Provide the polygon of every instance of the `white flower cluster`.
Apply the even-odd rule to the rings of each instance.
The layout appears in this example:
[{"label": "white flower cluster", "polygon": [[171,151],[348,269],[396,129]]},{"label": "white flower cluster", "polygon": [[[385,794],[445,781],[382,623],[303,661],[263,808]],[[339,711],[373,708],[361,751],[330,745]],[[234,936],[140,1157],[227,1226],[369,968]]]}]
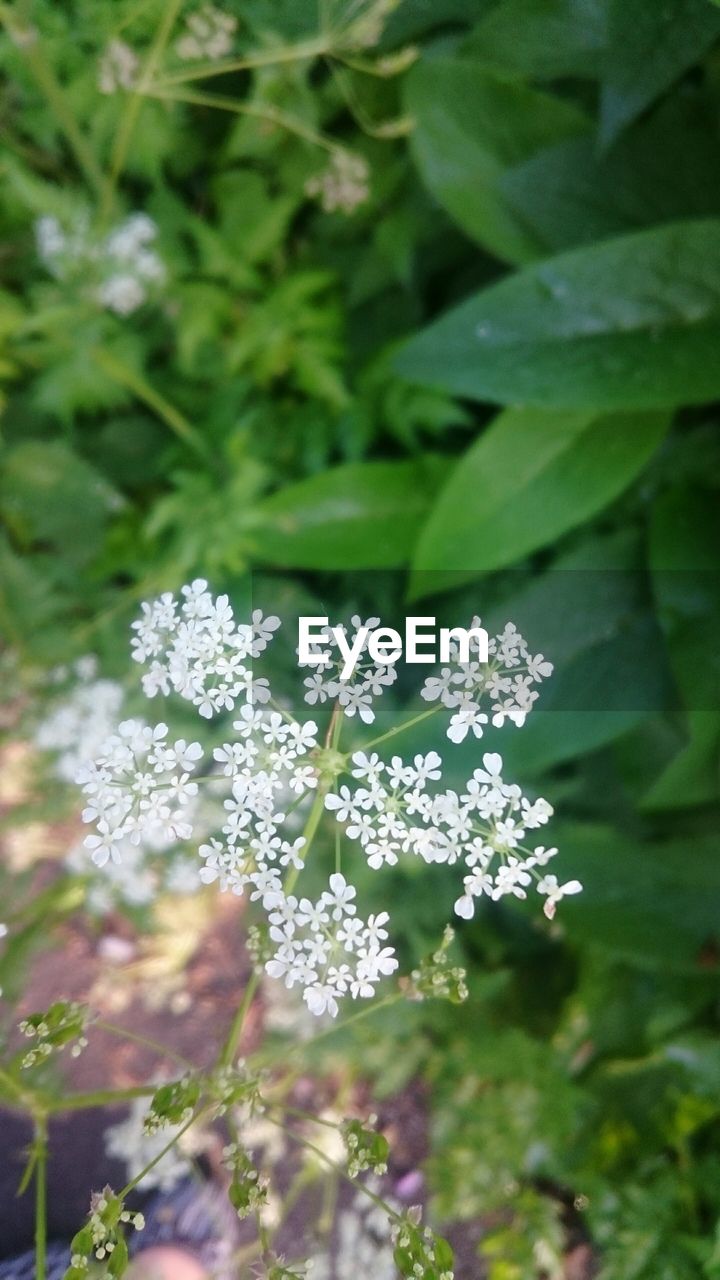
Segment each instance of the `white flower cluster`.
[{"label": "white flower cluster", "polygon": [[[128,1181],[132,1180],[154,1160],[180,1131],[182,1125],[167,1125],[153,1133],[148,1133],[145,1124],[147,1113],[147,1099],[140,1097],[132,1101],[127,1118],[108,1128],[104,1136],[106,1154],[125,1163]],[[169,1149],[142,1179],[143,1191],[157,1188],[163,1191],[169,1191],[191,1171],[191,1164],[188,1158],[176,1144]]]},{"label": "white flower cluster", "polygon": [[[330,649],[317,648],[325,642],[330,643],[332,639],[331,627],[318,628],[319,639],[315,649],[319,658],[322,654],[323,662],[313,664],[315,674],[304,679],[305,692],[304,699],[310,705],[321,705],[328,701],[337,701],[347,717],[357,716],[366,724],[374,722],[373,699],[380,695],[397,680],[397,667],[391,663],[375,663],[366,650],[360,655],[350,678],[343,680],[341,676],[344,658],[333,660]],[[355,614],[350,621],[356,633],[362,626],[371,631],[378,627],[380,622],[379,618],[369,618],[364,622]],[[308,664],[298,663],[301,668]],[[346,634],[348,628],[341,628]]]},{"label": "white flower cluster", "polygon": [[346,828],[347,836],[360,842],[373,869],[397,864],[402,854],[418,856],[428,863],[463,864],[468,872],[464,879],[464,893],[455,903],[456,914],[468,919],[473,917],[476,899],[484,895],[495,901],[508,894],[524,900],[527,887],[535,881],[538,893],[545,897],[544,912],[551,919],[557,903],[563,897],[581,891],[577,880],[560,886],[555,876],[539,873],[557,853],[557,849],[538,845],[531,849],[524,844],[528,832],[543,826],[553,814],[552,806],[542,798],[532,802],[523,796],[519,787],[502,781],[502,758],[493,752],[483,755],[483,768],[475,769],[462,795],[452,789],[429,794],[428,782],[441,780],[441,757],[435,752],[416,756],[410,765],[395,755],[388,766],[375,754],[354,753],[352,775],[364,784],[353,791],[345,785],[325,798],[325,805]]},{"label": "white flower cluster", "polygon": [[237,19],[232,15],[224,12],[211,4],[206,4],[186,19],[186,30],[175,45],[177,56],[186,61],[204,59],[215,61],[224,57],[231,52],[237,27]]},{"label": "white flower cluster", "polygon": [[84,839],[96,865],[102,866],[110,859],[120,860],[120,844],[127,837],[134,844],[167,838],[177,841],[190,839],[193,829],[188,819],[187,805],[197,794],[197,783],[190,780],[190,773],[203,753],[200,744],[179,739],[172,744],[167,742],[168,728],[162,723],[152,727],[135,720],[125,720],[102,745],[94,761],[84,766],[75,777],[87,799],[82,820],[96,824],[97,831]]},{"label": "white flower cluster", "polygon": [[267,680],[254,680],[249,662],[263,652],[281,622],[275,616],[264,617],[260,610],[254,610],[251,624],[237,624],[226,594],[214,600],[202,578],[182,588],[182,603],[168,592],[150,604],[142,603],[142,618],[133,624],[132,656],[137,662],[151,665],[141,681],[147,697],[174,691],[197,707],[201,716],[208,718],[223,710],[231,710],[241,697],[251,702],[267,702],[270,695]]},{"label": "white flower cluster", "polygon": [[[360,1276],[372,1276],[374,1280],[396,1280],[398,1272],[395,1266],[391,1222],[386,1211],[375,1204],[363,1192],[358,1192],[349,1206],[341,1210],[337,1218],[337,1232],[333,1256],[323,1252],[312,1259],[309,1274],[312,1280],[356,1280]],[[383,1192],[381,1183],[371,1178],[366,1185],[375,1195],[382,1195],[388,1210],[400,1211],[401,1206]]]},{"label": "white flower cluster", "polygon": [[[117,843],[117,860],[111,857],[100,867],[94,864],[89,874],[86,848],[82,843],[72,848],[65,861],[68,871],[84,877],[87,881],[83,903],[89,914],[103,916],[119,908],[139,909],[150,906],[164,893],[181,896],[197,893],[202,885],[197,857],[182,852],[176,848],[177,842],[171,839],[157,839],[136,845],[126,836]],[[189,820],[191,815],[188,811],[185,816]]]},{"label": "white flower cluster", "polygon": [[304,840],[301,836],[291,841],[277,833],[286,821],[289,803],[301,800],[318,782],[316,769],[308,761],[308,752],[316,746],[317,725],[312,721],[301,723],[287,720],[278,712],[267,713],[247,703],[234,726],[241,740],[225,743],[214,751],[214,757],[224,776],[232,780],[232,797],[225,801],[224,842],[214,839],[200,846],[199,853],[205,864],[199,874],[204,883],[218,882],[220,889],[242,894],[247,886],[251,886],[253,899],[266,899],[268,895],[282,893],[282,871],[290,867],[302,868]]},{"label": "white flower cluster", "polygon": [[343,149],[337,149],[332,151],[328,165],[325,170],[308,178],[305,184],[305,194],[312,198],[318,199],[324,211],[330,213],[339,211],[349,215],[353,213],[358,206],[366,202],[370,193],[369,182],[370,170],[367,162],[363,157]]},{"label": "white flower cluster", "polygon": [[93,679],[98,664],[94,657],[88,656],[74,664],[73,673],[77,682],[67,696],[57,701],[48,715],[38,726],[35,735],[35,743],[41,750],[56,752],[55,770],[62,781],[73,782],[82,763],[93,757],[102,744],[112,733],[117,723],[124,696],[122,687],[118,682],[107,679]]},{"label": "white flower cluster", "polygon": [[[489,698],[491,702],[492,725],[499,728],[508,720],[521,727],[539,695],[534,686],[553,673],[552,664],[541,655],[532,656],[524,639],[512,623],[508,623],[500,634],[488,641],[489,662],[485,664],[478,661],[461,662],[458,656],[459,648],[457,640],[451,641],[451,665],[443,667],[440,672],[427,678],[421,692],[423,699],[430,702],[439,701],[453,712],[447,734],[454,743],[461,743],[471,730],[476,738],[481,737],[490,717],[482,708],[482,700]],[[481,627],[480,618],[474,617],[471,628]]]},{"label": "white flower cluster", "polygon": [[151,246],[157,235],[157,225],[146,213],[136,212],[102,239],[93,235],[87,218],[79,218],[68,233],[54,215],[44,215],[34,224],[39,257],[50,274],[60,281],[76,280],[84,289],[88,280],[92,281],[90,293],[95,302],[121,316],[130,315],[148,300],[150,290],[164,282],[166,275],[165,267],[159,255]]},{"label": "white flower cluster", "polygon": [[129,90],[134,87],[139,66],[139,57],[127,43],[117,38],[110,40],[99,61],[98,68],[98,87],[101,93],[108,95],[115,93],[119,89]]},{"label": "white flower cluster", "polygon": [[330,877],[328,889],[314,902],[281,893],[267,895],[264,904],[269,913],[271,939],[278,944],[274,957],[265,965],[270,977],[283,979],[288,987],[303,984],[304,998],[312,1014],[337,1016],[339,998],[349,993],[354,999],[371,997],[382,977],[392,974],[399,966],[393,949],[383,945],[388,935],[384,926],[389,917],[384,912],[364,922],[356,916],[356,891],[339,872]]},{"label": "white flower cluster", "polygon": [[[342,845],[337,839],[335,872],[315,901],[293,892],[324,809],[334,816],[376,870],[410,856],[463,869],[463,892],[454,905],[459,916],[472,918],[477,898],[525,897],[534,883],[550,919],[560,899],[581,890],[577,880],[562,884],[545,869],[557,850],[533,844],[529,834],[546,824],[553,809],[543,798],[532,801],[503,779],[501,756],[488,753],[460,792],[442,787],[442,758],[433,750],[408,762],[395,755],[388,764],[370,751],[344,755],[335,732],[341,720],[333,714],[322,746],[315,721],[300,722],[273,703],[267,680],[255,678],[248,664],[266,648],[280,622],[255,610],[251,622],[237,623],[226,595],[214,599],[201,578],[182,589],[179,600],[169,593],[142,607],[142,617],[133,626],[133,657],[147,666],[142,683],[147,695],[177,693],[207,719],[241,701],[234,724],[235,736],[214,748],[209,794],[221,818],[199,819],[195,767],[203,752],[198,742],[168,741],[168,727],[127,720],[100,747],[78,777],[87,798],[83,818],[97,827],[85,842],[97,866],[122,861],[124,848],[172,846],[193,836],[199,840],[199,881],[239,895],[247,891],[267,917],[270,946],[258,945],[269,976],[301,988],[310,1013],[336,1015],[341,998],[366,999],[399,965],[388,939],[386,910],[364,920],[356,913],[356,890],[342,873]],[[424,695],[464,717],[464,734],[451,722],[450,738],[461,741],[467,732],[481,695],[493,700],[494,722],[522,721],[538,695],[530,686],[549,672],[549,663],[533,657],[511,624],[493,642],[489,664],[454,663],[425,683]],[[345,682],[328,657],[325,668],[305,680],[305,701],[321,705],[331,699],[350,717],[372,721],[372,699],[397,678],[394,665],[363,662]]]}]

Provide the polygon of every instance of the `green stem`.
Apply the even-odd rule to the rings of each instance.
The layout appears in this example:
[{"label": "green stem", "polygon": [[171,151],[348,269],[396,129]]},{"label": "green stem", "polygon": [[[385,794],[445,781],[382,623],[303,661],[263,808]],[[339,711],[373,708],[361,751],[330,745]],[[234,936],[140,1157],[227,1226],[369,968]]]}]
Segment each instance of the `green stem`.
[{"label": "green stem", "polygon": [[322,37],[262,53],[250,54],[244,57],[200,65],[191,69],[162,76],[156,83],[160,87],[182,84],[244,70],[248,70],[324,56],[330,53],[330,47],[326,38]]},{"label": "green stem", "polygon": [[155,1085],[144,1085],[130,1087],[118,1090],[99,1090],[86,1093],[73,1093],[57,1099],[50,1099],[46,1101],[47,1112],[54,1114],[59,1114],[68,1111],[98,1108],[112,1105],[144,1097],[151,1098],[157,1089]]},{"label": "green stem", "polygon": [[441,703],[419,714],[408,721],[387,731],[376,738],[365,744],[363,749],[366,751],[393,737],[398,734],[407,730],[427,719],[443,708]]},{"label": "green stem", "polygon": [[125,1200],[130,1193],[160,1162],[179,1141],[194,1123],[211,1109],[207,1107],[194,1113],[190,1118],[177,1132],[151,1161],[118,1193],[121,1200]]},{"label": "green stem", "polygon": [[[315,797],[302,834],[305,840],[302,852],[303,860],[305,860],[324,812],[324,803],[329,784],[328,780],[320,780]],[[284,887],[285,897],[292,893],[300,873],[300,868],[294,866],[287,877]]]},{"label": "green stem", "polygon": [[0,8],[0,19],[13,43],[19,47],[38,86],[46,98],[52,117],[61,128],[89,185],[99,193],[103,190],[104,178],[91,147],[80,128],[67,99],[65,92],[44,52],[39,34],[35,28],[22,24],[9,6],[3,4]]},{"label": "green stem", "polygon": [[132,368],[110,351],[104,348],[96,348],[92,353],[92,357],[97,365],[114,381],[130,390],[170,428],[183,442],[189,446],[206,461],[210,452],[202,437],[180,411],[168,402],[159,392],[154,389],[143,375]]},{"label": "green stem", "polygon": [[15,1100],[18,1107],[33,1114],[38,1104],[38,1098],[34,1092],[25,1088],[18,1082],[14,1078],[7,1070],[0,1066],[0,1083],[4,1084]]},{"label": "green stem", "polygon": [[[317,1044],[331,1036],[343,1031],[350,1026],[374,1014],[383,1008],[389,1007],[398,1002],[402,997],[402,993],[398,991],[384,997],[376,1002],[369,1003],[353,1014],[339,1022],[335,1022],[306,1042],[308,1048],[314,1049]],[[261,1058],[258,1064],[259,1069],[275,1065],[278,1059],[278,1054],[274,1053]],[[283,1059],[287,1059],[287,1048],[283,1046],[279,1052]],[[305,1045],[301,1043],[296,1046],[296,1052],[301,1052]]]},{"label": "green stem", "polygon": [[102,221],[106,220],[111,214],[118,182],[125,165],[132,138],[146,91],[160,63],[182,4],[184,0],[169,0],[158,26],[154,40],[144,64],[142,71],[120,123],[114,142],[108,179],[104,187],[100,216]]},{"label": "green stem", "polygon": [[35,1159],[34,1166],[35,1190],[35,1280],[46,1280],[47,1226],[47,1124],[45,1116],[35,1115]]},{"label": "green stem", "polygon": [[277,1127],[298,1144],[311,1151],[328,1167],[338,1176],[342,1178],[364,1195],[396,1222],[402,1222],[402,1217],[377,1195],[361,1182],[353,1178],[338,1164],[334,1161],[318,1146],[298,1133],[290,1127],[268,1116],[269,1122]]},{"label": "green stem", "polygon": [[139,1044],[152,1050],[161,1055],[174,1061],[186,1071],[195,1072],[195,1065],[183,1056],[172,1049],[149,1037],[134,1032],[103,1020],[98,1020],[93,1024],[96,1028],[123,1039]]},{"label": "green stem", "polygon": [[[260,982],[260,974],[254,972],[248,983],[243,1000],[234,1018],[220,1057],[220,1065],[229,1066],[237,1051],[247,1014]],[[306,855],[311,845],[324,811],[324,799],[328,784],[320,781],[303,833],[305,842],[302,855]],[[292,892],[300,872],[299,868],[293,867],[286,879],[284,890],[286,896]]]},{"label": "green stem", "polygon": [[147,88],[145,92],[147,96],[162,100],[182,102],[191,105],[203,106],[227,111],[235,114],[249,116],[278,126],[329,152],[342,152],[344,148],[317,131],[300,119],[268,104],[263,106],[252,103],[240,102],[235,99],[218,95],[192,92],[165,91],[162,87],[156,85]]},{"label": "green stem", "polygon": [[260,982],[260,975],[254,971],[250,977],[241,1003],[234,1017],[219,1060],[220,1066],[230,1066],[237,1052],[245,1021]]}]

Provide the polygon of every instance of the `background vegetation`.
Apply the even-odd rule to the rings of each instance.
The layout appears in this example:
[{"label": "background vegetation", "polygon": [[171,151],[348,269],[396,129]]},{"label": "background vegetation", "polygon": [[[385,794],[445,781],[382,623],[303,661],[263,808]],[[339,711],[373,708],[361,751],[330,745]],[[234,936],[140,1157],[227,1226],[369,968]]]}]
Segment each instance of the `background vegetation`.
[{"label": "background vegetation", "polygon": [[[485,1254],[494,1280],[561,1276],[568,1239],[591,1239],[603,1280],[674,1280],[720,1276],[720,1068],[719,1015],[720,547],[720,9],[707,0],[412,0],[363,4],[307,0],[224,0],[237,25],[231,58],[183,62],[175,43],[192,6],[164,0],[2,4],[0,373],[3,381],[0,499],[0,618],[7,669],[37,691],[46,668],[94,651],[108,670],[125,668],[128,621],[140,599],[200,574],[232,593],[252,568],[256,589],[331,611],[347,602],[388,616],[401,600],[458,621],[475,611],[512,617],[558,666],[553,686],[523,736],[502,743],[515,771],[560,807],[556,839],[586,893],[564,907],[562,929],[540,928],[520,911],[495,907],[461,930],[472,1000],[459,1011],[413,1017],[347,1046],[382,1092],[417,1074],[431,1083],[436,1203],[443,1218],[486,1218]],[[37,248],[37,219],[48,218],[98,244],[134,210],[151,215],[166,276],[130,316],[99,306],[90,257],[54,276]],[[395,910],[410,956],[437,937],[448,906],[434,884],[412,883]],[[140,59],[131,87],[101,93],[97,70],[111,40],[122,40]],[[344,207],[328,210],[327,165],[344,173]],[[19,983],[23,955],[8,949],[4,985]]]}]

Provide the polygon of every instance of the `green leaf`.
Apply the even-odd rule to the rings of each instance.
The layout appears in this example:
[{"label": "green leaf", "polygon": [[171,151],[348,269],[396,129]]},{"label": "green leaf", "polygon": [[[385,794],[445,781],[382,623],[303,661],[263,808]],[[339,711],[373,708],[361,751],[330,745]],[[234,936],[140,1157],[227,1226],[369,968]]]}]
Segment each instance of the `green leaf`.
[{"label": "green leaf", "polygon": [[0,514],[20,544],[29,547],[36,543],[50,543],[74,564],[79,565],[91,559],[98,549],[98,542],[110,514],[120,503],[119,497],[88,463],[59,441],[51,442],[29,441],[15,447],[6,454],[0,484]]},{"label": "green leaf", "polygon": [[472,54],[488,65],[529,75],[535,78],[553,79],[566,76],[595,76],[600,74],[601,60],[607,37],[607,0],[505,0],[482,18],[463,47],[463,54]]},{"label": "green leaf", "polygon": [[720,712],[720,652],[716,641],[720,630],[720,574],[716,551],[720,543],[720,508],[717,492],[680,484],[658,496],[651,511],[649,545],[653,584],[660,621],[666,633],[671,663],[686,706],[692,709]]},{"label": "green leaf", "polygon": [[701,973],[706,963],[706,947],[717,934],[717,901],[720,890],[720,862],[717,838],[707,836],[643,844],[630,841],[612,828],[581,826],[565,827],[554,832],[566,871],[583,882],[583,893],[562,903],[562,923],[570,937],[648,966],[669,971]]},{"label": "green leaf", "polygon": [[720,714],[716,711],[693,710],[688,713],[688,741],[656,780],[643,798],[642,807],[645,811],[661,811],[711,803],[720,800]]},{"label": "green leaf", "polygon": [[658,615],[666,636],[669,659],[687,711],[687,742],[655,781],[643,799],[643,809],[657,811],[713,803],[720,799],[720,656],[716,639],[720,631],[720,574],[717,567],[717,548],[720,544],[720,510],[717,493],[682,482],[657,496],[650,521],[649,556]]},{"label": "green leaf", "polygon": [[479,61],[450,58],[439,58],[418,63],[407,78],[406,109],[416,122],[410,142],[416,163],[427,187],[462,228],[489,251],[513,263],[536,257],[542,246],[503,197],[499,182],[506,168],[519,163],[541,148],[588,130],[587,118],[570,104],[485,68]]},{"label": "green leaf", "polygon": [[362,569],[400,567],[409,559],[419,527],[446,472],[446,463],[437,457],[428,456],[415,462],[367,462],[337,467],[282,489],[255,508],[249,519],[256,556],[264,562],[288,567],[322,569]]},{"label": "green leaf", "polygon": [[[439,496],[422,531],[413,560],[412,590],[416,596],[438,589],[437,570],[461,570],[468,573],[498,569],[515,562],[593,516],[621,492],[637,476],[665,434],[670,418],[663,413],[601,416],[585,413],[560,413],[530,409],[510,409],[500,414],[458,463]],[[424,580],[423,571],[434,571]]]},{"label": "green leaf", "polygon": [[595,139],[590,136],[566,140],[542,150],[501,176],[501,189],[508,203],[549,251],[558,251],[678,218],[720,216],[720,190],[714,176],[720,169],[720,139],[716,126],[717,104],[708,94],[690,91],[667,100],[649,117],[628,130],[608,153],[599,153]]},{"label": "green leaf", "polygon": [[601,98],[600,138],[603,143],[608,144],[680,76],[704,55],[720,34],[720,17],[705,0],[615,0],[611,0],[605,78]]},{"label": "green leaf", "polygon": [[476,399],[553,408],[584,409],[653,409],[700,403],[720,395],[720,362],[716,359],[720,340],[720,220],[697,220],[647,230],[563,254],[528,267],[477,294],[410,339],[396,355],[395,366],[407,379]]}]

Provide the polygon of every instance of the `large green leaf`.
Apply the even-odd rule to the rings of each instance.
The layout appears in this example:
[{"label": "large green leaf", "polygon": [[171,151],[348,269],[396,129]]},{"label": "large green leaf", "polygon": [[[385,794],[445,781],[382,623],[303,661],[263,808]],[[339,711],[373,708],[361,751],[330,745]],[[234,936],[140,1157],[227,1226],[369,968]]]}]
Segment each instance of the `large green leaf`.
[{"label": "large green leaf", "polygon": [[720,892],[720,861],[717,838],[695,836],[691,839],[642,844],[628,840],[612,829],[576,825],[553,831],[563,859],[557,873],[581,879],[585,892],[562,904],[562,924],[571,937],[603,948],[612,954],[668,971],[703,972],[707,948],[717,936],[717,903]]},{"label": "large green leaf", "polygon": [[720,16],[705,0],[611,0],[605,77],[601,100],[601,139],[607,144],[704,54],[720,35]]},{"label": "large green leaf", "polygon": [[652,810],[672,809],[717,802],[720,798],[720,654],[717,643],[720,632],[720,574],[717,557],[720,544],[720,506],[717,492],[679,483],[657,497],[651,513],[649,547],[653,584],[660,621],[665,631],[670,663],[687,711],[687,741],[644,796],[644,808]]},{"label": "large green leaf", "polygon": [[563,254],[526,268],[475,295],[411,339],[397,352],[396,367],[409,379],[477,399],[554,408],[591,409],[651,409],[702,402],[720,395],[720,219],[682,222],[626,236]]},{"label": "large green leaf", "polygon": [[407,78],[406,108],[415,121],[411,143],[415,159],[426,186],[466,232],[494,254],[514,263],[535,257],[542,246],[503,197],[498,183],[505,169],[521,162],[540,148],[581,133],[589,128],[587,119],[572,105],[526,86],[520,82],[487,69],[479,60],[439,58],[419,63]]},{"label": "large green leaf", "polygon": [[287,487],[262,502],[248,517],[255,555],[262,561],[287,567],[321,569],[362,569],[399,567],[408,561],[421,523],[446,472],[446,463],[435,456],[412,462],[367,462],[337,467]]},{"label": "large green leaf", "polygon": [[[416,595],[438,590],[437,570],[487,571],[511,564],[596,514],[636,477],[666,432],[670,417],[663,413],[598,416],[590,413],[562,413],[529,409],[509,409],[499,415],[459,462],[444,486],[422,531],[414,556],[412,586]],[[422,571],[433,571],[426,579]]]},{"label": "large green leaf", "polygon": [[694,90],[667,99],[651,116],[629,129],[609,152],[599,154],[595,138],[588,136],[566,140],[543,150],[501,175],[501,189],[507,201],[549,251],[558,251],[649,226],[683,218],[720,216],[720,188],[715,177],[720,168],[720,135],[717,118],[717,102],[709,95]]},{"label": "large green leaf", "polygon": [[505,0],[481,19],[463,47],[463,53],[472,54],[487,64],[501,69],[517,71],[534,77],[552,79],[563,76],[599,76],[607,35],[607,0]]}]

